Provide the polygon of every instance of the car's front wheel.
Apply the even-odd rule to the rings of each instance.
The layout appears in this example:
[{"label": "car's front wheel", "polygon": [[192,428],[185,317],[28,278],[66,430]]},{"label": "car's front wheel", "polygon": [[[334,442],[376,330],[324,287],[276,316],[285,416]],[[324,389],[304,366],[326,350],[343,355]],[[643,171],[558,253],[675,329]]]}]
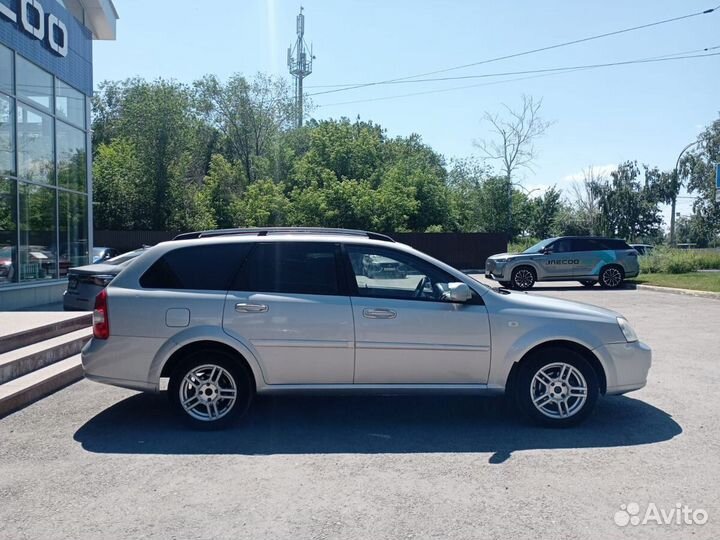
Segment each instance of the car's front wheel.
[{"label": "car's front wheel", "polygon": [[522,363],[515,386],[515,399],[520,409],[536,422],[551,427],[566,427],[577,424],[586,418],[594,408],[599,395],[599,385],[596,373],[583,356],[573,350],[560,347],[552,347],[541,351]]},{"label": "car's front wheel", "polygon": [[254,392],[251,376],[247,368],[239,363],[230,354],[217,350],[210,349],[196,351],[186,358],[173,372],[168,389],[170,399],[177,413],[192,426],[201,429],[220,429],[237,420],[246,413],[251,403]]},{"label": "car's front wheel", "polygon": [[536,280],[536,276],[534,270],[530,267],[524,265],[513,270],[511,277],[511,281],[514,288],[521,290],[526,290],[532,288]]}]

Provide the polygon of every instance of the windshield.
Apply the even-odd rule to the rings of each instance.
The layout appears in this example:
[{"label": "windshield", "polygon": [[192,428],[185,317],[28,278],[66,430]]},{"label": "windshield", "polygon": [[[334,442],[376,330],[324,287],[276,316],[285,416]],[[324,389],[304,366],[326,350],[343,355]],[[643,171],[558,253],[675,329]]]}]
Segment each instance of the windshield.
[{"label": "windshield", "polygon": [[119,265],[137,257],[145,251],[144,249],[139,249],[133,251],[122,254],[107,260],[103,264],[115,265]]},{"label": "windshield", "polygon": [[538,253],[542,251],[548,245],[555,240],[555,238],[546,239],[541,241],[526,249],[521,253]]}]

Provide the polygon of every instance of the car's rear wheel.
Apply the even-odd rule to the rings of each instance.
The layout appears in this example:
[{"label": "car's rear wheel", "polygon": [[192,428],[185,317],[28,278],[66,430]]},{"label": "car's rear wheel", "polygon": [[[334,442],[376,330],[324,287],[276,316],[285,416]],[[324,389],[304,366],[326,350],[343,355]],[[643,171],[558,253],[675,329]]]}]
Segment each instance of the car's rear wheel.
[{"label": "car's rear wheel", "polygon": [[599,278],[600,285],[605,288],[613,289],[622,286],[624,279],[624,273],[622,268],[616,265],[605,266],[601,272]]},{"label": "car's rear wheel", "polygon": [[511,276],[511,280],[513,287],[522,290],[526,290],[532,288],[536,280],[535,272],[533,268],[526,266],[522,266],[513,270]]},{"label": "car's rear wheel", "polygon": [[598,281],[592,280],[580,280],[579,283],[586,287],[593,287],[597,282]]},{"label": "car's rear wheel", "polygon": [[171,402],[179,415],[192,426],[201,429],[220,429],[236,421],[248,411],[254,392],[254,387],[249,370],[229,354],[218,350],[209,349],[196,351],[186,358],[173,372],[168,389]]},{"label": "car's rear wheel", "polygon": [[586,418],[592,411],[596,404],[599,394],[599,385],[597,375],[592,367],[578,352],[568,348],[554,347],[542,350],[521,364],[515,389],[515,399],[521,411],[538,423],[551,427],[565,427],[577,424]]}]

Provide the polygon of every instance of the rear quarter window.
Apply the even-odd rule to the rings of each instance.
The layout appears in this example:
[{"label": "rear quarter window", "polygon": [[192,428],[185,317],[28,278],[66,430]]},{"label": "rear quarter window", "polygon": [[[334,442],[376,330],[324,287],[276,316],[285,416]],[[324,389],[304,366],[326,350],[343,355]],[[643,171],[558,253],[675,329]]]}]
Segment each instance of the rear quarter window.
[{"label": "rear quarter window", "polygon": [[217,244],[182,247],[169,252],[156,261],[143,275],[140,279],[141,287],[151,289],[218,290],[223,291],[228,290],[232,281],[250,250],[252,244]]}]

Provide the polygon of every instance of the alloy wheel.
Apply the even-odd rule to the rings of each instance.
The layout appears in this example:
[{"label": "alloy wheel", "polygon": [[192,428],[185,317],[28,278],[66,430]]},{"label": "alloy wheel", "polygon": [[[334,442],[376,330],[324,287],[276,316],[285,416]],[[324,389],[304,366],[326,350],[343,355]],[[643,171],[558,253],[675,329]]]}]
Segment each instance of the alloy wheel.
[{"label": "alloy wheel", "polygon": [[603,284],[610,288],[614,288],[619,286],[623,279],[622,274],[619,269],[614,267],[611,267],[604,270],[602,278]]},{"label": "alloy wheel", "polygon": [[231,373],[221,366],[212,364],[203,364],[192,369],[185,375],[180,384],[179,389],[180,404],[185,412],[194,419],[207,422],[216,421],[228,414],[235,404],[237,397],[237,384]]},{"label": "alloy wheel", "polygon": [[518,288],[523,289],[527,289],[531,287],[534,283],[535,279],[532,272],[528,269],[522,268],[517,270],[514,277],[514,283]]},{"label": "alloy wheel", "polygon": [[562,362],[555,362],[544,366],[535,373],[530,386],[530,395],[532,403],[539,412],[548,418],[557,419],[570,418],[581,410],[587,399],[588,393],[588,385],[582,373],[572,365]]}]

